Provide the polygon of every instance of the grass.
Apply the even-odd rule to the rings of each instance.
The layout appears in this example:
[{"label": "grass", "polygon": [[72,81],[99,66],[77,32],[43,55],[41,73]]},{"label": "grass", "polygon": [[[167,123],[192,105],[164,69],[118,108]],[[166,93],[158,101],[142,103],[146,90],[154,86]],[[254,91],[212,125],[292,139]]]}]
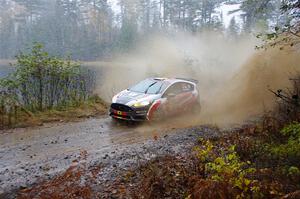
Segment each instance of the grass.
[{"label": "grass", "polygon": [[[91,98],[85,102],[81,103],[81,104],[63,108],[57,108],[43,111],[34,113],[27,111],[22,110],[18,111],[17,118],[12,119],[12,125],[2,124],[2,128],[19,128],[39,126],[45,123],[60,122],[72,122],[79,121],[85,118],[95,117],[106,114],[108,106],[107,103],[97,96]],[[8,120],[7,118],[4,118],[4,122]]]}]

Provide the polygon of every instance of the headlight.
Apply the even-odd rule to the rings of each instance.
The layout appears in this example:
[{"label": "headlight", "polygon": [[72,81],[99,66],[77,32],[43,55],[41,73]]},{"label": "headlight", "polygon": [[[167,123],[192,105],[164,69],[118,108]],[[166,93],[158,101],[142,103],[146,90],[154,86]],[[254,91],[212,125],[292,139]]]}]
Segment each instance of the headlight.
[{"label": "headlight", "polygon": [[134,104],[133,103],[133,107],[142,107],[147,106],[151,103],[148,101],[144,101],[142,102],[138,102]]},{"label": "headlight", "polygon": [[112,103],[116,103],[118,96],[119,95],[115,95],[112,99]]}]

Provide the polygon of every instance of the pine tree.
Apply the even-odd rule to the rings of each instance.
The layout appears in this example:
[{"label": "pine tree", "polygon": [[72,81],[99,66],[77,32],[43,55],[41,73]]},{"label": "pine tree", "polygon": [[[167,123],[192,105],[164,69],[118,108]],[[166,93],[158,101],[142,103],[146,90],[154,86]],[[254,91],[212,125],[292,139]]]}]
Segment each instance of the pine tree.
[{"label": "pine tree", "polygon": [[238,37],[239,33],[239,27],[237,23],[236,22],[235,17],[232,17],[230,21],[230,23],[228,27],[227,33],[228,37],[235,39]]}]

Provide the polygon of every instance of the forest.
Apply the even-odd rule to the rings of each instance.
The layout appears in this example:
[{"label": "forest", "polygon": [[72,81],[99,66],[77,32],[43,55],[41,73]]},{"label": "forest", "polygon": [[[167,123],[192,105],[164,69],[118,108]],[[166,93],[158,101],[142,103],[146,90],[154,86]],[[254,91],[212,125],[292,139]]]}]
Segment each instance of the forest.
[{"label": "forest", "polygon": [[[140,41],[157,33],[161,33],[171,36],[180,31],[189,32],[194,34],[205,31],[214,31],[223,34],[227,37],[233,38],[248,34],[265,33],[277,26],[284,25],[288,17],[281,12],[281,0],[275,0],[181,0],[119,0],[113,1],[101,0],[0,0],[0,59],[12,59],[20,51],[32,46],[32,42],[42,42],[50,54],[62,57],[70,55],[77,60],[95,60],[112,59],[115,54],[126,53]],[[229,12],[223,8],[229,5],[241,5]],[[236,17],[226,17],[231,13]]]}]

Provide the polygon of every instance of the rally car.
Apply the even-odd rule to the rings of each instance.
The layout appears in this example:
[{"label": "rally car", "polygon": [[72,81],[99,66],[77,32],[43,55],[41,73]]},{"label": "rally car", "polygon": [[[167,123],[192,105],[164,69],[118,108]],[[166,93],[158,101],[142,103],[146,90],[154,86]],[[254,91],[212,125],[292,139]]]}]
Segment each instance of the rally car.
[{"label": "rally car", "polygon": [[112,118],[123,120],[134,121],[157,120],[197,109],[198,110],[200,106],[199,101],[199,94],[197,88],[198,81],[197,80],[181,78],[148,78],[129,88],[119,93],[113,97],[109,113]]}]

